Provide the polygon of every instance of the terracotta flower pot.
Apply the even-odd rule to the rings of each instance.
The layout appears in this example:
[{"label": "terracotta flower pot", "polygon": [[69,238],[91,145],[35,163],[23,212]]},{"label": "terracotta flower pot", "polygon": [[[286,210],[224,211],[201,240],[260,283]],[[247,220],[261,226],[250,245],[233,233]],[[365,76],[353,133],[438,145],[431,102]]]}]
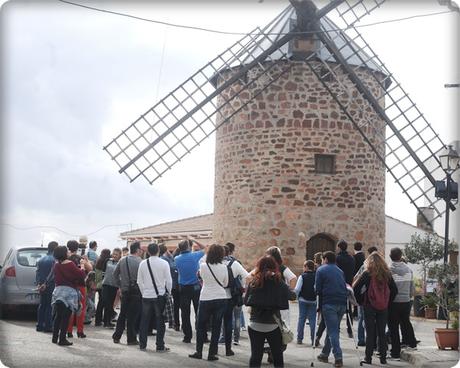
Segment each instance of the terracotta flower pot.
[{"label": "terracotta flower pot", "polygon": [[435,331],[435,336],[437,344],[439,349],[444,350],[447,348],[450,348],[454,350],[458,350],[459,344],[459,333],[458,329],[454,329],[436,328]]},{"label": "terracotta flower pot", "polygon": [[430,319],[436,319],[436,308],[425,308],[425,318]]}]

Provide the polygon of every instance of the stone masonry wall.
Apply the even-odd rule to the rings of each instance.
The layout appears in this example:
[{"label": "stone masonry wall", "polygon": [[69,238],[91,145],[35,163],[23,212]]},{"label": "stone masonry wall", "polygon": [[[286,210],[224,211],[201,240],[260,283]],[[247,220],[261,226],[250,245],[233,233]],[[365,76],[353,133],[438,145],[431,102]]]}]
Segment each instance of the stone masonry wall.
[{"label": "stone masonry wall", "polygon": [[[291,70],[251,102],[248,106],[217,130],[216,141],[214,218],[213,238],[220,243],[231,241],[237,245],[237,255],[250,269],[269,246],[275,245],[280,247],[286,264],[296,271],[300,271],[306,255],[306,243],[299,241],[299,232],[305,232],[306,240],[319,233],[326,233],[337,239],[343,238],[351,244],[356,241],[362,241],[366,247],[376,245],[383,251],[385,234],[385,168],[371,149],[321,84],[306,65],[300,62],[293,62]],[[384,124],[358,95],[355,90],[351,108],[352,114],[360,123],[364,123],[363,115],[371,118],[373,127],[363,128],[377,147],[380,154],[384,154],[384,141],[375,134],[375,129],[384,133]],[[314,155],[318,154],[336,154],[336,174],[315,174]],[[258,90],[259,85],[254,85],[252,89],[242,92],[239,99],[232,101],[232,107],[236,108],[250,99]],[[375,96],[381,96],[381,91],[365,70],[359,70],[360,74]],[[226,90],[219,98],[218,105],[223,103],[222,97],[228,99],[232,91]],[[234,71],[227,71],[225,78],[229,78]],[[330,88],[337,88],[333,81]],[[230,107],[224,109],[230,115]],[[359,111],[360,105],[366,113]]]}]

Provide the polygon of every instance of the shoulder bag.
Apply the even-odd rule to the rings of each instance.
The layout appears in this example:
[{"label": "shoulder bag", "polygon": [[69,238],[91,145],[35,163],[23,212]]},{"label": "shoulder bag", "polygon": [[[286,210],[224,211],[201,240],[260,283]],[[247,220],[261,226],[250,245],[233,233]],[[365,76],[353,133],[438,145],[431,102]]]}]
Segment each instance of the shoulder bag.
[{"label": "shoulder bag", "polygon": [[293,341],[294,337],[293,333],[281,318],[275,313],[274,312],[273,316],[281,332],[283,345],[286,345]]}]

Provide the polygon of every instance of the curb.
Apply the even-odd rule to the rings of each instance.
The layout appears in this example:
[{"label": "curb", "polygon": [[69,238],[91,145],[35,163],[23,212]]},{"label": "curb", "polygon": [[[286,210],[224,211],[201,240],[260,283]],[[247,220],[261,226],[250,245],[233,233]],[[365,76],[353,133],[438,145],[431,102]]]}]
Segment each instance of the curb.
[{"label": "curb", "polygon": [[459,360],[451,359],[442,360],[442,361],[436,360],[438,361],[428,359],[421,354],[416,351],[406,351],[402,350],[400,356],[402,361],[406,361],[415,367],[435,367],[439,366],[439,363],[443,363],[442,366],[445,367],[453,367],[458,364]]}]

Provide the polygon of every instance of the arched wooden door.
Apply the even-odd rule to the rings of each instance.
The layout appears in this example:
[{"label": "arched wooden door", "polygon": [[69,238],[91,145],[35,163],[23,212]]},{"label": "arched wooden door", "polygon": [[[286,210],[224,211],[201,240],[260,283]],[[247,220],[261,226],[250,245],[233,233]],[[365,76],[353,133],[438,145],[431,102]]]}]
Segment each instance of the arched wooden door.
[{"label": "arched wooden door", "polygon": [[328,235],[323,233],[319,233],[310,238],[307,242],[306,247],[306,260],[313,260],[314,254],[318,252],[335,251],[335,240]]}]

